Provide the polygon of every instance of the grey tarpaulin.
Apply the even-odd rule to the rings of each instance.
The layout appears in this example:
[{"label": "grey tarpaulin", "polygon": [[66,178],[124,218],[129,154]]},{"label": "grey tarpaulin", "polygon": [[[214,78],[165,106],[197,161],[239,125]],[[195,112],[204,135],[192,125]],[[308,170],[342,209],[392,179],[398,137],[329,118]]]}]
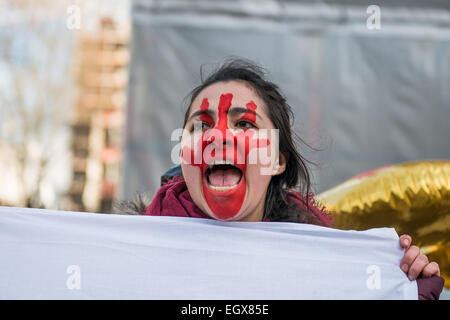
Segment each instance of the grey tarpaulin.
[{"label": "grey tarpaulin", "polygon": [[304,224],[257,222],[224,222],[211,219],[93,214],[21,208],[0,207],[0,299],[259,299],[418,299],[417,283],[408,279],[399,266],[403,254],[396,231],[391,228],[372,229],[365,231],[346,231]]},{"label": "grey tarpaulin", "polygon": [[153,194],[159,185],[160,175],[172,165],[170,154],[176,143],[170,141],[172,131],[182,125],[185,107],[181,101],[199,82],[199,68],[204,63],[206,72],[227,56],[235,55],[251,59],[263,65],[269,72],[270,78],[279,85],[295,112],[295,128],[300,136],[319,151],[313,151],[301,145],[300,151],[308,158],[320,165],[314,168],[315,192],[321,192],[361,172],[384,165],[405,161],[436,158],[450,159],[450,89],[450,1],[377,1],[381,11],[381,29],[369,30],[366,25],[368,1],[175,1],[171,0],[155,1],[133,1],[133,35],[123,196],[129,199],[137,190]]}]

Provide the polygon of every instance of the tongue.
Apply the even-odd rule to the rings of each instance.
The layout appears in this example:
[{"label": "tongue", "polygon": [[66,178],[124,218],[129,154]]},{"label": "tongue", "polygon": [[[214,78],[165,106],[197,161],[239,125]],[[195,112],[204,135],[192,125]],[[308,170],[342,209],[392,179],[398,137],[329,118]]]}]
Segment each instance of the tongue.
[{"label": "tongue", "polygon": [[209,181],[211,185],[218,187],[232,186],[237,184],[239,181],[241,177],[241,172],[237,169],[228,169],[224,170],[220,169],[217,169],[212,171],[209,175]]}]

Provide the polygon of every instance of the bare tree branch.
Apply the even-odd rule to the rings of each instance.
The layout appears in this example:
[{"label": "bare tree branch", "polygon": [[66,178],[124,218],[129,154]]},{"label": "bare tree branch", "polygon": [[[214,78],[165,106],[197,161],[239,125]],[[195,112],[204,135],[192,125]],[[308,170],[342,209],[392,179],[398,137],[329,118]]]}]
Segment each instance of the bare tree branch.
[{"label": "bare tree branch", "polygon": [[71,44],[70,39],[65,39],[61,30],[65,31],[65,10],[61,11],[60,21],[45,21],[32,14],[37,6],[56,6],[57,0],[36,1],[24,0],[7,1],[7,5],[14,9],[19,9],[24,15],[24,22],[9,26],[0,24],[0,28],[10,28],[0,40],[0,63],[6,70],[10,85],[6,88],[0,88],[0,105],[2,109],[1,129],[7,121],[15,130],[2,130],[0,137],[7,146],[16,168],[17,181],[20,181],[24,205],[42,207],[40,187],[48,172],[53,159],[61,147],[56,141],[67,124],[68,111],[71,107],[70,94],[72,85],[67,77],[71,52]]}]

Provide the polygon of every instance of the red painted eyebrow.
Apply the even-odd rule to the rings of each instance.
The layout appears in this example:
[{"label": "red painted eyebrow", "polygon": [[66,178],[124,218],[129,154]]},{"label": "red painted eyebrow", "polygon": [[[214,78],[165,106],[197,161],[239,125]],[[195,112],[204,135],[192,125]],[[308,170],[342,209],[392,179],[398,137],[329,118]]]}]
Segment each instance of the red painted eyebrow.
[{"label": "red painted eyebrow", "polygon": [[[253,110],[247,108],[236,106],[237,107],[232,107],[228,110],[228,114],[233,115],[237,115],[246,113],[254,115],[261,119],[262,119],[260,115],[256,112]],[[208,109],[201,109],[194,112],[193,112],[189,118],[189,120],[197,116],[208,115],[212,117],[215,115],[215,111]]]},{"label": "red painted eyebrow", "polygon": [[262,119],[259,114],[255,111],[254,110],[242,107],[240,107],[236,106],[238,107],[233,107],[229,109],[228,114],[232,114],[230,115],[237,114],[245,114],[243,113],[251,114],[256,116],[262,120]]},{"label": "red painted eyebrow", "polygon": [[194,112],[193,112],[189,118],[189,120],[197,116],[207,115],[212,117],[215,113],[214,111],[207,109],[201,109]]}]

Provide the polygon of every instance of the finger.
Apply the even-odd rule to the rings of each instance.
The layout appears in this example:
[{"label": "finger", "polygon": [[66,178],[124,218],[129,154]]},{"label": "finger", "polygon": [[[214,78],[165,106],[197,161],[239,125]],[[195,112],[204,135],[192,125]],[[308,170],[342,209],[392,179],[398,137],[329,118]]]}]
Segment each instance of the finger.
[{"label": "finger", "polygon": [[414,261],[410,267],[408,273],[408,277],[411,281],[417,279],[417,278],[422,271],[428,264],[428,259],[426,255],[420,254],[419,254]]},{"label": "finger", "polygon": [[408,273],[409,270],[411,265],[419,254],[420,254],[420,251],[418,247],[416,246],[412,246],[407,249],[400,265],[402,270],[406,273]]},{"label": "finger", "polygon": [[403,235],[398,239],[400,239],[400,243],[401,247],[406,248],[404,249],[408,249],[412,242],[412,238],[408,235]]},{"label": "finger", "polygon": [[430,277],[435,275],[440,276],[440,272],[439,265],[435,262],[431,262],[427,265],[426,265],[422,272],[423,276],[426,277]]}]

